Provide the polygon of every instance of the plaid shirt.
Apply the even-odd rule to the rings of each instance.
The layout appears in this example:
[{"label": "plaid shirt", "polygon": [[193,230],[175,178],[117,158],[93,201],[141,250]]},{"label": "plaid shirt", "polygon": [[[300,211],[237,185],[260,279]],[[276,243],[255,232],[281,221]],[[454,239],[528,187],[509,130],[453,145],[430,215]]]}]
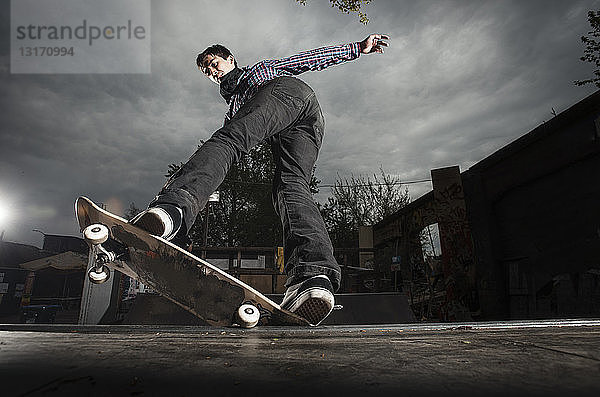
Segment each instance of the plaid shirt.
[{"label": "plaid shirt", "polygon": [[245,103],[255,94],[261,85],[277,77],[297,75],[307,71],[318,71],[343,62],[353,60],[360,56],[360,48],[359,43],[351,43],[342,45],[324,47],[304,52],[285,58],[277,60],[266,60],[259,62],[252,66],[247,66],[242,68],[243,73],[238,80],[238,86],[236,92],[232,97],[229,103],[229,110],[225,116],[225,122],[226,124],[241,107]]}]

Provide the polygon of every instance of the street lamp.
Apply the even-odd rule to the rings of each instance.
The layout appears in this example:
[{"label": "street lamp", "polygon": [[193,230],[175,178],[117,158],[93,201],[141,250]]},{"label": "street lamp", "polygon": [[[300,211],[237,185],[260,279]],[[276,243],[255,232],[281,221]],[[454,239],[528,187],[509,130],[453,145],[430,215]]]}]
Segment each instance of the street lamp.
[{"label": "street lamp", "polygon": [[44,246],[46,234],[42,231],[38,229],[32,229],[33,232],[37,232],[41,234],[42,234],[43,238],[42,243],[42,249]]},{"label": "street lamp", "polygon": [[[209,204],[212,202],[219,202],[220,198],[220,194],[218,190],[210,195],[205,207],[205,214],[204,231],[203,242],[205,249],[208,245],[208,241],[207,243],[208,235],[208,226],[209,208]],[[205,259],[206,257],[206,250],[204,250],[202,254],[202,258]]]}]

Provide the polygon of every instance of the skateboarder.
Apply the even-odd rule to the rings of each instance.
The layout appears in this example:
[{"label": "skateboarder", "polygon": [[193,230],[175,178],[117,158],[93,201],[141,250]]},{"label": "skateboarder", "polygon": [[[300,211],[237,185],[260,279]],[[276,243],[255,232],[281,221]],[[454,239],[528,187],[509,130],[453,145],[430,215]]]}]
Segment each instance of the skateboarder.
[{"label": "skateboarder", "polygon": [[209,195],[215,191],[224,179],[231,165],[255,146],[265,140],[270,144],[276,166],[273,189],[273,202],[283,226],[285,269],[288,278],[282,307],[305,317],[313,324],[318,324],[330,313],[334,305],[334,292],[339,288],[341,275],[324,222],[310,192],[309,185],[324,133],[324,121],[322,111],[313,91],[306,83],[292,76],[308,71],[319,71],[329,66],[356,59],[362,54],[382,53],[389,37],[381,34],[373,34],[360,42],[319,48],[282,59],[261,61],[252,66],[238,68],[236,59],[228,49],[220,45],[213,45],[198,55],[196,62],[200,70],[211,80],[220,85],[220,93],[229,106],[223,127],[215,132],[168,181],[146,210],[134,218],[131,222],[155,235],[182,245],[198,213],[206,205]]}]

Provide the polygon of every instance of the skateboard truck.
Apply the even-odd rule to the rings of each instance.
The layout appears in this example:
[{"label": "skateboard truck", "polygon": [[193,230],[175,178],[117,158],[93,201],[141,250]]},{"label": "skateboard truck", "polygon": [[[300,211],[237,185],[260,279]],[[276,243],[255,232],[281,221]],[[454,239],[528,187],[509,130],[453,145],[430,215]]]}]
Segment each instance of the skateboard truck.
[{"label": "skateboard truck", "polygon": [[106,250],[101,244],[108,240],[109,234],[109,230],[105,225],[99,224],[93,224],[86,227],[83,232],[84,239],[90,246],[90,250],[88,264],[88,276],[91,282],[95,284],[100,284],[106,282],[110,276],[110,269],[105,265],[114,261],[117,257],[114,252]]}]

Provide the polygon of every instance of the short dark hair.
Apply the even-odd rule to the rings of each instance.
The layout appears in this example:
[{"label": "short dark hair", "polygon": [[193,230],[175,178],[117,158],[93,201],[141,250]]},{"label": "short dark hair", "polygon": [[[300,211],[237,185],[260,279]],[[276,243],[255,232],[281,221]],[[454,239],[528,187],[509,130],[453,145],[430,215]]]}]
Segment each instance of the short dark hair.
[{"label": "short dark hair", "polygon": [[[202,62],[207,55],[218,56],[225,59],[232,55],[231,51],[225,47],[219,44],[215,44],[207,48],[201,53],[197,57],[196,62],[198,67],[202,68]],[[234,63],[237,68],[237,62],[234,57]]]}]

